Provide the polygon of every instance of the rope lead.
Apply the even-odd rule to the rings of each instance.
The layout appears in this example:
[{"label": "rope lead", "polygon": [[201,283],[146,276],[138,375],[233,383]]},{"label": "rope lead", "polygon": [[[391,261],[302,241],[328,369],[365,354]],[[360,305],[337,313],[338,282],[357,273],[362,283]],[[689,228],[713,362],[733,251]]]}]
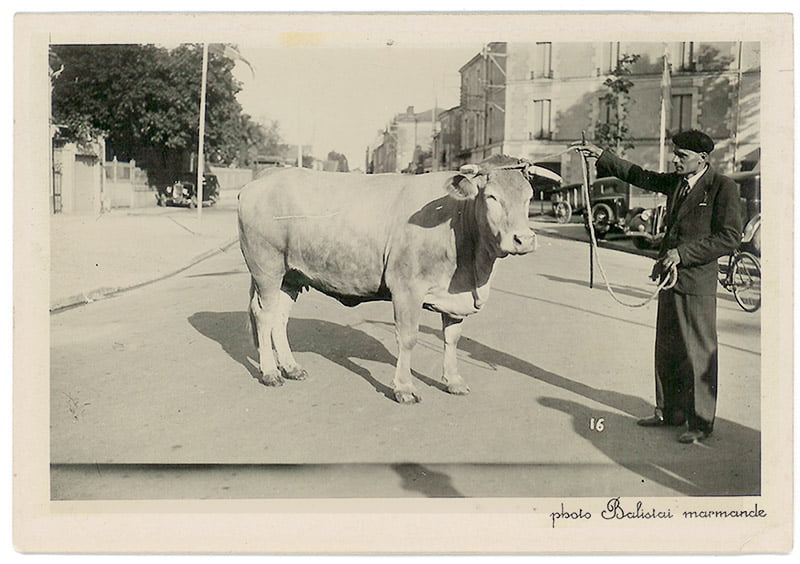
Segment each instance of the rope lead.
[{"label": "rope lead", "polygon": [[[619,299],[614,292],[608,280],[608,278],[599,257],[597,241],[591,216],[590,208],[587,218],[590,236],[590,244],[594,253],[598,267],[602,275],[608,292],[616,302],[626,307],[633,308],[638,308],[643,307],[656,298],[660,291],[673,288],[677,282],[678,274],[677,267],[673,266],[669,271],[666,276],[663,276],[656,289],[648,298],[641,302],[637,303],[631,303],[625,302]],[[584,164],[583,170],[584,174],[583,193],[585,205],[589,209],[590,203],[588,185],[588,176],[586,173],[588,165],[587,157],[581,153]]]}]

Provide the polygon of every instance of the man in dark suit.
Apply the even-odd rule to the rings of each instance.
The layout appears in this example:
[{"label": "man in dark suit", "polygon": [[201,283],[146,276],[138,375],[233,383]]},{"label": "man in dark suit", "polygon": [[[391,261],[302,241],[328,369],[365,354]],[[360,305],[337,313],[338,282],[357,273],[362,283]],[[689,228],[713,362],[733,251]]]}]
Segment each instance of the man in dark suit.
[{"label": "man in dark suit", "polygon": [[666,231],[653,272],[653,279],[666,275],[673,267],[677,268],[678,278],[674,288],[659,293],[656,329],[655,358],[656,407],[654,416],[637,421],[639,425],[647,427],[688,425],[688,430],[679,436],[680,443],[691,443],[704,439],[712,433],[716,409],[718,362],[716,319],[717,259],[736,249],[741,241],[742,215],[738,188],[735,182],[709,167],[709,154],[714,150],[714,142],[707,134],[692,130],[678,133],[673,138],[675,173],[660,173],[646,170],[592,144],[573,145],[585,156],[597,158],[596,167],[605,175],[615,176],[638,187],[667,195]]}]

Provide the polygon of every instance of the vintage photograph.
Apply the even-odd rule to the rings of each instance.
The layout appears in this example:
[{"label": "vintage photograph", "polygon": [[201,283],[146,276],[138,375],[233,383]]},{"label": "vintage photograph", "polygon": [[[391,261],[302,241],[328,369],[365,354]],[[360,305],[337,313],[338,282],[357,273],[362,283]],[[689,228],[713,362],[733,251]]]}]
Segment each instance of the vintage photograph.
[{"label": "vintage photograph", "polygon": [[[792,174],[775,165],[792,152],[793,128],[776,110],[792,107],[792,53],[780,54],[780,40],[791,42],[791,17],[718,15],[717,27],[670,26],[688,15],[624,16],[603,27],[577,15],[187,15],[17,15],[15,55],[29,63],[16,71],[17,107],[17,143],[34,147],[17,170],[37,186],[25,210],[17,206],[17,243],[36,253],[15,264],[17,304],[35,304],[16,327],[17,341],[43,353],[15,365],[15,462],[35,469],[15,491],[19,543],[33,551],[199,550],[214,551],[438,552],[624,551],[777,552],[791,548],[791,282]],[[218,530],[238,519],[275,523],[275,534],[252,545],[234,545]],[[448,512],[467,525],[404,550],[395,545]],[[79,515],[102,531],[116,520],[124,530],[147,514],[143,530],[79,539],[66,534]],[[335,526],[349,521],[392,528],[397,539],[365,539]],[[312,513],[332,530],[311,536],[279,533]],[[31,532],[35,514],[60,532],[47,540]],[[695,531],[677,548],[658,531]],[[184,519],[210,529],[176,533],[169,529]],[[23,401],[35,402],[45,419],[32,425]],[[582,545],[567,544],[555,533],[583,531]],[[518,521],[477,524],[500,513]]]}]

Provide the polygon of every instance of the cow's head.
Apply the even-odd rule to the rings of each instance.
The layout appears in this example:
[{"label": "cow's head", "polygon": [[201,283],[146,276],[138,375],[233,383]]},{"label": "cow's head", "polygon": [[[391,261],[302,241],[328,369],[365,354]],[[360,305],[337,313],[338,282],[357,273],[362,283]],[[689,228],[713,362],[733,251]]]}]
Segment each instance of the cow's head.
[{"label": "cow's head", "polygon": [[481,238],[488,243],[497,256],[504,256],[508,254],[525,254],[536,249],[536,239],[534,231],[529,227],[528,218],[529,204],[532,194],[530,179],[532,175],[554,175],[550,172],[515,158],[511,163],[499,164],[492,162],[485,162],[479,165],[465,165],[450,181],[448,189],[454,197],[462,199],[474,199],[478,232]]}]

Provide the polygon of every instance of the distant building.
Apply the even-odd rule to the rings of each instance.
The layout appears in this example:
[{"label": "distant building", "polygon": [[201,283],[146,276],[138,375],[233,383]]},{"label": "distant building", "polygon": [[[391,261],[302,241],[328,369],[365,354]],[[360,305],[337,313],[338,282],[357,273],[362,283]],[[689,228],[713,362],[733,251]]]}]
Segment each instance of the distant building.
[{"label": "distant building", "polygon": [[506,83],[506,43],[496,42],[487,44],[484,49],[459,69],[461,80],[460,104],[461,108],[461,130],[460,137],[461,149],[458,155],[460,164],[477,163],[496,153],[502,153],[505,127]]},{"label": "distant building", "polygon": [[429,158],[432,145],[433,122],[433,110],[416,113],[413,106],[409,106],[405,113],[396,114],[390,124],[381,132],[371,151],[369,172],[376,173],[395,172],[416,173],[425,171],[424,156],[427,152]]},{"label": "distant building", "polygon": [[438,113],[436,118],[437,128],[434,137],[432,151],[432,170],[457,170],[462,163],[459,158],[461,146],[462,107],[456,106]]}]

